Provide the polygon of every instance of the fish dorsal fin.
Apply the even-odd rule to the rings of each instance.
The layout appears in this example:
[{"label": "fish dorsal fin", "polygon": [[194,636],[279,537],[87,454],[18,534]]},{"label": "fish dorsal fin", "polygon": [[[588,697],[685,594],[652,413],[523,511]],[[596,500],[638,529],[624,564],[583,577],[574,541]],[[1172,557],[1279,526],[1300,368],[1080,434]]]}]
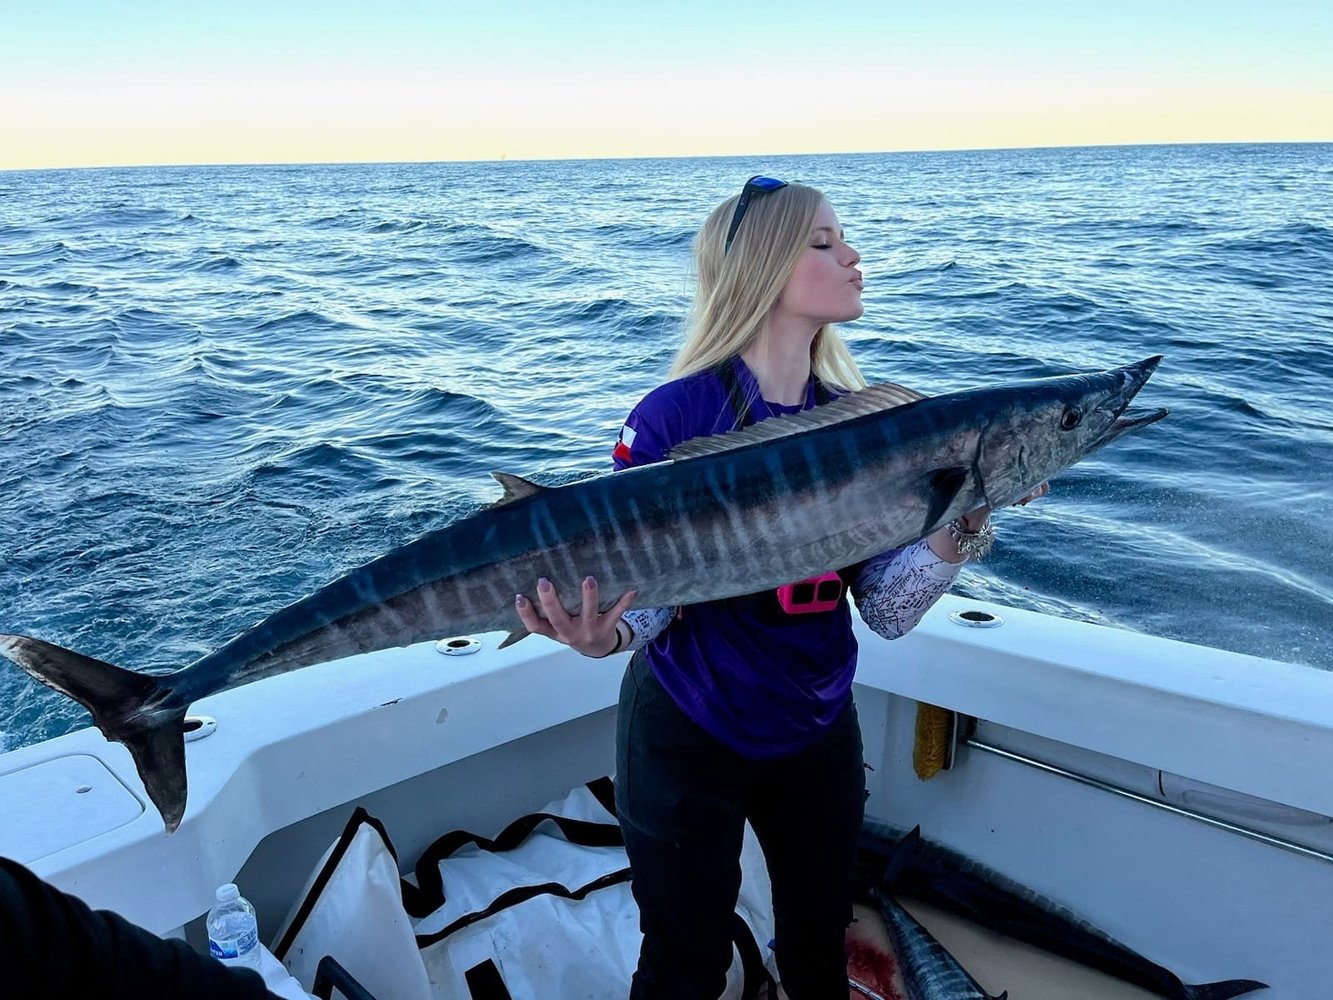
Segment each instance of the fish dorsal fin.
[{"label": "fish dorsal fin", "polygon": [[667,457],[675,462],[733,450],[755,443],[788,437],[813,428],[829,426],[858,417],[890,410],[926,397],[914,390],[892,383],[881,383],[846,395],[826,404],[793,414],[774,417],[740,430],[691,439],[670,450]]},{"label": "fish dorsal fin", "polygon": [[517,501],[541,492],[544,488],[528,480],[516,475],[497,471],[492,471],[491,475],[505,490],[503,497],[491,506],[500,506]]}]

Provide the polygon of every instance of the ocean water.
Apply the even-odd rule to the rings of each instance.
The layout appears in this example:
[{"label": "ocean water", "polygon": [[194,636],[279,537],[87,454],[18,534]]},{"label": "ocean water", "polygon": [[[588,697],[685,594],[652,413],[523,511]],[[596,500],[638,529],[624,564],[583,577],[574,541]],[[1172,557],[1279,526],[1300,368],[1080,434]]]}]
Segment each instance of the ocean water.
[{"label": "ocean water", "polygon": [[[1171,408],[1169,420],[1122,440],[1056,479],[1049,499],[998,515],[994,556],[963,574],[955,591],[995,602],[1330,669],[1333,654],[1333,145],[1212,145],[718,159],[121,169],[0,173],[0,631],[33,634],[134,669],[175,669],[347,570],[497,497],[492,468],[556,484],[605,470],[623,416],[667,371],[689,298],[688,244],[707,211],[756,171],[811,183],[827,192],[864,261],[866,316],[843,330],[870,380],[897,380],[929,393],[1167,356],[1139,403]],[[0,745],[22,746],[88,724],[80,707],[0,663]]]}]

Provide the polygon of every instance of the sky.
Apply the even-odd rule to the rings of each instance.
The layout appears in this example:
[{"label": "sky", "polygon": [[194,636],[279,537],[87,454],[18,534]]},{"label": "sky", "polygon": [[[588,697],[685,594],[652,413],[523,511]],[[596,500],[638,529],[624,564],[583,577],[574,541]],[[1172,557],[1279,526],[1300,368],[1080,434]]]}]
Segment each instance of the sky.
[{"label": "sky", "polygon": [[223,4],[197,0],[3,0],[0,21],[0,169],[153,164],[367,162],[822,153],[1174,142],[1333,141],[1333,3],[1155,0],[947,3],[689,0],[668,4],[613,0],[230,0]]}]

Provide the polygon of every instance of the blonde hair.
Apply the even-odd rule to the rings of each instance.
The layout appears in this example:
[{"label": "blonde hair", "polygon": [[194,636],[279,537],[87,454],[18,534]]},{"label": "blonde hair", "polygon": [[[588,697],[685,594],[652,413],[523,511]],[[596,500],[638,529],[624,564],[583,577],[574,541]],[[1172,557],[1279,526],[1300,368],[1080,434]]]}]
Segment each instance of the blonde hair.
[{"label": "blonde hair", "polygon": [[[732,196],[712,211],[695,238],[693,258],[697,286],[683,344],[674,361],[669,377],[678,378],[717,366],[744,352],[755,342],[808,243],[810,233],[824,196],[814,188],[794,183],[777,190],[752,196],[729,252],[724,253],[725,236],[740,196]],[[864,389],[867,382],[833,324],[820,326],[811,344],[812,373],[832,390]]]}]

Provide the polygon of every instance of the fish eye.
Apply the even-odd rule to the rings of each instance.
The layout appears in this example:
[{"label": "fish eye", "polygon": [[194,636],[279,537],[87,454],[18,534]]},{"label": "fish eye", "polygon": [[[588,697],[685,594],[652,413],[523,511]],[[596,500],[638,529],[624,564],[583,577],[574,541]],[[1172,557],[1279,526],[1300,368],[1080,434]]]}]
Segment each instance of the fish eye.
[{"label": "fish eye", "polygon": [[1075,407],[1067,407],[1062,415],[1060,423],[1061,429],[1066,430],[1071,430],[1077,427],[1081,422],[1083,416],[1080,410]]}]

